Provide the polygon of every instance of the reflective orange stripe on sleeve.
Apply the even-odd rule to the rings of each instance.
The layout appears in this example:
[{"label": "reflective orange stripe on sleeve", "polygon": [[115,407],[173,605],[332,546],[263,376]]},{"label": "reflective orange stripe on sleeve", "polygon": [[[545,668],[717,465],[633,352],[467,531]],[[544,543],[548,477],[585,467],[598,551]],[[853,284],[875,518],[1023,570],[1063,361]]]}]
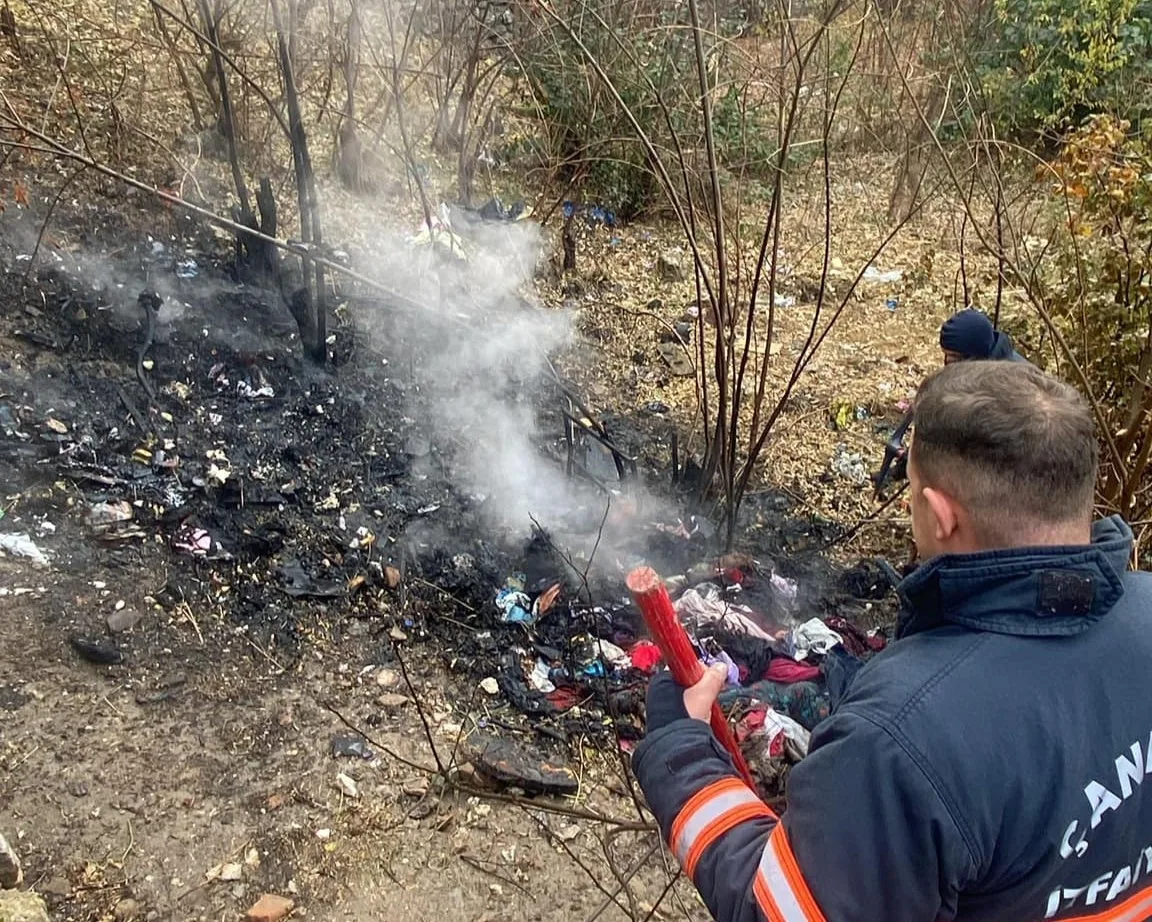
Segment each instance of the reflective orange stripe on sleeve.
[{"label": "reflective orange stripe on sleeve", "polygon": [[1065,922],[1142,922],[1152,916],[1152,886],[1132,896],[1122,904],[1095,914],[1080,916]]},{"label": "reflective orange stripe on sleeve", "polygon": [[689,878],[693,878],[698,862],[710,845],[727,832],[741,823],[756,817],[774,817],[773,813],[741,779],[727,778],[709,785],[698,792],[685,804],[673,825],[670,837],[670,848]]},{"label": "reflective orange stripe on sleeve", "polygon": [[778,825],[773,831],[764,849],[753,887],[754,895],[760,909],[770,922],[827,922],[801,873],[788,841],[783,825]]}]

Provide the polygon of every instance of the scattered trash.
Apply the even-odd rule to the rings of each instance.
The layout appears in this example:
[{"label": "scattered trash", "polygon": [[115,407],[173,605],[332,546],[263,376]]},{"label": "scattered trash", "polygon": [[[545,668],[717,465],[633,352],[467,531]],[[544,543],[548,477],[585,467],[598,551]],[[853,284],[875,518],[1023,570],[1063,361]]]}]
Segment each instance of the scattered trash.
[{"label": "scattered trash", "polygon": [[662,660],[663,656],[658,646],[650,641],[638,641],[629,652],[633,667],[648,673],[654,671]]},{"label": "scattered trash", "polygon": [[842,477],[860,485],[868,483],[868,471],[862,456],[859,452],[852,452],[842,443],[837,445],[831,463],[832,471]]},{"label": "scattered trash", "polygon": [[677,614],[685,624],[697,629],[706,625],[719,626],[731,631],[747,635],[771,644],[776,638],[764,630],[754,619],[752,610],[745,606],[729,603],[720,596],[719,588],[710,583],[684,592],[674,604]]},{"label": "scattered trash", "polygon": [[892,296],[886,299],[886,307],[888,311],[894,312],[898,309],[899,303],[899,298]]},{"label": "scattered trash", "polygon": [[345,773],[338,773],[336,777],[336,783],[338,787],[344,795],[352,799],[358,798],[359,794],[358,786],[355,780]]},{"label": "scattered trash", "polygon": [[488,677],[480,682],[479,686],[487,695],[494,696],[499,693],[499,685],[497,680],[493,677]]},{"label": "scattered trash", "polygon": [[579,789],[579,783],[575,774],[568,768],[556,765],[540,754],[504,738],[492,737],[483,737],[475,743],[471,761],[477,772],[496,784],[517,786],[529,794],[550,794],[562,796],[575,795]]},{"label": "scattered trash", "polygon": [[0,553],[31,560],[34,565],[45,568],[49,567],[49,560],[41,549],[35,544],[27,533],[0,533]]},{"label": "scattered trash", "polygon": [[495,600],[497,609],[501,612],[501,620],[506,623],[522,623],[531,624],[535,622],[535,617],[532,612],[533,604],[531,598],[524,591],[524,575],[520,575],[507,577],[504,588],[497,592]]},{"label": "scattered trash", "polygon": [[589,225],[602,225],[608,227],[615,227],[618,223],[614,212],[599,205],[578,205],[570,201],[565,201],[562,207],[564,218],[570,218],[579,213],[583,213],[586,221]]},{"label": "scattered trash", "polygon": [[[243,877],[243,866],[239,863],[228,863],[221,866],[216,877],[223,882],[233,882],[240,881]],[[208,875],[211,876],[211,871]]]},{"label": "scattered trash", "polygon": [[798,589],[797,581],[781,576],[773,570],[769,578],[772,594],[779,607],[786,611],[791,612],[795,607],[797,601]]},{"label": "scattered trash", "polygon": [[785,295],[778,292],[774,296],[774,303],[776,307],[789,308],[793,306],[797,303],[796,297],[789,295]]},{"label": "scattered trash", "polygon": [[490,222],[513,222],[527,219],[531,214],[531,209],[527,207],[523,200],[519,200],[507,207],[498,197],[494,197],[480,207],[477,213],[482,220]]},{"label": "scattered trash", "polygon": [[237,383],[237,388],[238,394],[242,397],[250,399],[271,398],[275,396],[274,389],[269,385],[264,385],[254,389],[248,382],[242,380]]},{"label": "scattered trash", "polygon": [[334,582],[315,580],[306,572],[298,560],[287,560],[278,568],[278,572],[285,582],[282,590],[292,598],[309,598],[328,599],[341,597],[346,594],[346,586]]},{"label": "scattered trash", "polygon": [[89,662],[100,665],[115,665],[123,662],[123,655],[113,641],[97,641],[79,637],[73,637],[70,641],[72,648],[84,659]]},{"label": "scattered trash", "polygon": [[333,758],[345,757],[372,760],[376,755],[369,747],[364,738],[358,735],[337,735],[332,738],[330,746]]},{"label": "scattered trash", "polygon": [[828,653],[831,649],[842,642],[841,636],[827,627],[825,623],[818,618],[812,618],[795,628],[790,636],[791,646],[795,659],[801,661],[806,659],[813,652],[823,655]]},{"label": "scattered trash", "polygon": [[185,279],[189,279],[197,277],[199,273],[199,268],[195,259],[188,258],[177,262],[175,266],[175,273],[178,278]]},{"label": "scattered trash", "polygon": [[880,270],[873,266],[868,266],[865,270],[862,277],[864,281],[876,283],[892,283],[900,281],[903,276],[902,270]]},{"label": "scattered trash", "polygon": [[530,685],[538,692],[545,694],[553,692],[556,688],[550,678],[550,668],[547,662],[542,659],[538,659],[535,664],[532,670],[527,677]]},{"label": "scattered trash", "polygon": [[756,709],[748,713],[741,721],[737,730],[737,737],[742,744],[750,743],[754,746],[767,748],[767,757],[772,758],[786,757],[793,762],[798,762],[807,755],[810,741],[810,732],[785,714],[782,714],[770,707]]},{"label": "scattered trash", "polygon": [[850,401],[841,399],[833,402],[830,408],[829,414],[832,422],[833,428],[837,430],[845,430],[856,420],[857,416],[855,405]]}]

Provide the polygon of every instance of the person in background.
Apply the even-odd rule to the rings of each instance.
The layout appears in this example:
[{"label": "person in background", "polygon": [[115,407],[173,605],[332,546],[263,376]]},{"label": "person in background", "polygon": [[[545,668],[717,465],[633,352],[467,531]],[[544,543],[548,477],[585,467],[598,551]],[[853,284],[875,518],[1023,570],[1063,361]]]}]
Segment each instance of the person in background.
[{"label": "person in background", "polygon": [[[953,314],[941,327],[939,339],[945,366],[964,361],[985,360],[1028,362],[1015,349],[1011,337],[1005,332],[996,330],[988,317],[979,310],[969,308]],[[877,496],[881,494],[890,481],[902,481],[906,479],[906,450],[903,443],[906,435],[913,423],[913,412],[909,410],[893,432],[886,445],[884,458],[880,470],[871,476]]]},{"label": "person in background", "polygon": [[1022,362],[1026,360],[1016,352],[1012,339],[1007,333],[995,329],[990,319],[983,312],[969,307],[952,315],[941,327],[939,341],[944,354],[945,365],[968,360],[1006,360]]},{"label": "person in background", "polygon": [[1092,523],[1098,452],[1092,412],[1078,392],[1023,362],[971,361],[950,364],[927,380],[918,392],[909,466],[912,532],[925,563],[898,587],[903,606],[894,643],[863,666],[836,710],[814,730],[808,755],[792,769],[787,786],[788,811],[779,818],[743,783],[706,721],[725,679],[724,670],[709,670],[698,684],[684,690],[663,672],[649,685],[647,733],[634,756],[634,771],[669,846],[718,922],[1024,922],[1028,920],[1135,922],[1152,919],[1152,780],[1152,698],[1150,688],[1152,576],[1127,569],[1133,549],[1133,531],[1117,516]]}]

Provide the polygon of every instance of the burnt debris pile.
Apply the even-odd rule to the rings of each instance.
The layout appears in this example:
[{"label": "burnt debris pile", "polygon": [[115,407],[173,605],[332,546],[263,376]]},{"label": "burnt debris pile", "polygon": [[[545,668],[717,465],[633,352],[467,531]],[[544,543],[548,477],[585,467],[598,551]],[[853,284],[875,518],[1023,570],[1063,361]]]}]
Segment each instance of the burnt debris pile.
[{"label": "burnt debris pile", "polygon": [[390,663],[402,649],[417,669],[450,672],[457,702],[498,769],[514,778],[508,748],[527,744],[551,768],[584,743],[628,751],[643,732],[644,688],[661,659],[623,585],[629,568],[647,562],[663,575],[702,658],[727,663],[731,681],[725,694],[752,760],[771,794],[855,669],[885,642],[875,627],[891,619],[889,570],[866,563],[840,575],[819,551],[835,529],[794,514],[786,497],[768,493],[749,499],[744,527],[749,553],[721,554],[713,524],[682,510],[651,483],[667,483],[668,470],[646,469],[643,432],[623,417],[598,421],[541,355],[560,340],[554,320],[525,305],[414,319],[378,300],[344,298],[329,331],[330,366],[319,370],[302,359],[293,324],[277,297],[229,280],[226,247],[201,240],[161,245],[142,237],[120,246],[123,261],[97,279],[48,270],[25,279],[19,264],[0,279],[8,309],[3,332],[20,350],[0,365],[0,475],[16,496],[0,522],[0,552],[61,574],[92,562],[110,575],[148,572],[144,585],[88,587],[128,601],[107,615],[76,613],[59,626],[61,647],[109,668],[130,670],[194,632],[205,661],[240,634],[268,661],[291,671],[309,636],[324,631],[363,638],[361,668]]}]

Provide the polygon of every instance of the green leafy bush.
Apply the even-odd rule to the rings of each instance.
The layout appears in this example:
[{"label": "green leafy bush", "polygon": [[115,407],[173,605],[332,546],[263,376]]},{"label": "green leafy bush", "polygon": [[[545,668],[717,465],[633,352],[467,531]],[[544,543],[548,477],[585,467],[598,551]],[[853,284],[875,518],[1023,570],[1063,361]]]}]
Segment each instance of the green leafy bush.
[{"label": "green leafy bush", "polygon": [[1152,106],[1152,0],[993,0],[990,24],[978,33],[991,37],[986,46],[975,55],[990,111],[1007,134],[1045,132],[1080,123],[1088,113],[1107,112],[1141,126]]}]

